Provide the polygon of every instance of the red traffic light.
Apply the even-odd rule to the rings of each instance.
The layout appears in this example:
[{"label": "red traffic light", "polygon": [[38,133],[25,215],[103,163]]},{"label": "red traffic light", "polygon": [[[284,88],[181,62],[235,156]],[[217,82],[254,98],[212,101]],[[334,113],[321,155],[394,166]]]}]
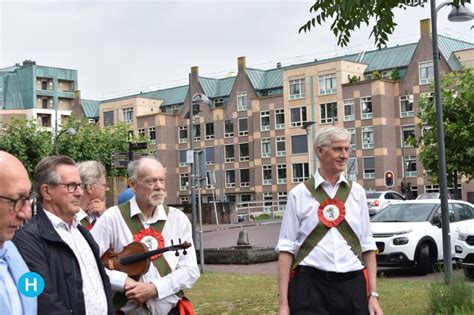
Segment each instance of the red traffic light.
[{"label": "red traffic light", "polygon": [[384,175],[384,183],[387,188],[391,189],[394,185],[394,173],[391,171],[386,171]]}]

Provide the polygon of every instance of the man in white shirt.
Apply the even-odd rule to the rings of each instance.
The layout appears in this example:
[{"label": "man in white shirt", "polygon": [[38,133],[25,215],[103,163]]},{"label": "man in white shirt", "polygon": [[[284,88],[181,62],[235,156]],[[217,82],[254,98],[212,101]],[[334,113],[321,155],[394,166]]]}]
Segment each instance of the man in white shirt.
[{"label": "man in white shirt", "polygon": [[[135,161],[130,162],[128,167],[129,177],[129,184],[136,195],[126,203],[108,209],[98,220],[90,232],[99,245],[101,256],[110,248],[119,253],[126,246],[135,241],[144,243],[151,250],[185,242],[192,244],[191,224],[185,214],[181,210],[163,205],[166,194],[165,185],[165,170],[161,163],[152,158],[142,158]],[[191,305],[188,301],[183,299],[182,290],[191,288],[199,276],[194,245],[185,252],[166,252],[158,257],[152,257],[149,270],[136,281],[123,272],[113,270],[108,272],[113,290],[124,292],[128,303],[120,309],[128,314],[179,314],[179,308]]]},{"label": "man in white shirt", "polygon": [[30,198],[31,184],[26,169],[18,159],[12,155],[4,151],[0,151],[0,256],[0,313],[5,314],[37,315],[37,301],[36,297],[28,297],[20,293],[17,284],[22,275],[30,271],[11,239],[16,231],[24,221],[31,218],[31,211]]},{"label": "man in white shirt", "polygon": [[102,163],[98,161],[85,161],[77,164],[80,174],[82,183],[84,184],[84,191],[80,201],[80,209],[76,216],[77,220],[86,228],[89,230],[93,227],[97,218],[101,216],[106,209],[105,200],[105,194],[109,188],[106,179],[106,170]]},{"label": "man in white shirt", "polygon": [[333,126],[319,129],[315,139],[315,149],[320,165],[314,176],[307,181],[298,185],[290,191],[276,249],[279,253],[278,268],[279,298],[279,314],[383,314],[378,301],[379,296],[376,290],[376,261],[375,254],[376,246],[371,231],[364,188],[355,182],[349,183],[343,174],[348,160],[351,136],[347,130]]},{"label": "man in white shirt", "polygon": [[17,232],[13,240],[31,270],[43,277],[45,286],[43,293],[38,298],[38,314],[113,314],[114,310],[111,301],[111,292],[109,280],[99,258],[97,245],[88,231],[80,225],[75,216],[79,209],[84,186],[81,181],[78,169],[74,161],[66,156],[49,156],[41,160],[35,168],[34,177],[34,186],[40,206],[37,210],[37,214],[30,222]]}]

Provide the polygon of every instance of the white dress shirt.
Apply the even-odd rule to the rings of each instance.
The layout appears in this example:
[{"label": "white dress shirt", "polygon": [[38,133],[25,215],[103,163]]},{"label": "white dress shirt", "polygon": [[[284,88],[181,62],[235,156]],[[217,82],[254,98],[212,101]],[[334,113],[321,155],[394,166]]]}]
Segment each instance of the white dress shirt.
[{"label": "white dress shirt", "polygon": [[13,314],[23,314],[22,306],[17,286],[12,275],[9,270],[9,267],[6,260],[4,260],[4,257],[7,253],[7,248],[0,246],[0,306],[4,303],[10,305],[3,305],[6,307],[5,312]]},{"label": "white dress shirt", "polygon": [[[151,314],[167,314],[176,305],[180,298],[175,294],[181,290],[191,288],[199,277],[199,270],[197,266],[195,248],[193,246],[187,249],[187,255],[183,255],[181,250],[179,256],[175,256],[175,251],[170,251],[163,254],[170,267],[172,272],[164,277],[161,277],[154,264],[150,263],[150,270],[140,278],[141,282],[154,284],[158,292],[158,298],[154,298],[146,302]],[[100,248],[100,256],[111,246],[117,252],[122,251],[124,247],[134,241],[133,236],[122,216],[119,208],[115,206],[109,209],[98,219],[91,232]],[[145,229],[159,220],[167,220],[162,232],[165,242],[165,246],[170,246],[172,240],[176,245],[181,238],[181,242],[187,241],[192,244],[191,225],[185,214],[177,208],[169,207],[168,216],[162,205],[158,206],[150,219],[146,220],[139,208],[134,196],[130,201],[131,218],[137,214]],[[127,276],[124,272],[106,270],[110,279],[113,291],[123,291]],[[145,308],[138,308],[129,303],[121,310],[128,310],[127,314],[147,314]]]},{"label": "white dress shirt", "polygon": [[82,219],[86,218],[86,219],[91,225],[96,220],[98,216],[96,215],[90,215],[85,212],[82,208],[80,208],[79,212],[75,214],[76,220],[81,223]]},{"label": "white dress shirt", "polygon": [[[290,191],[283,219],[276,251],[280,252],[288,252],[296,256],[303,242],[319,222],[318,215],[319,202],[309,192],[304,183],[301,183]],[[299,264],[309,266],[322,270],[336,272],[349,272],[365,268],[346,241],[336,228],[331,228],[315,248]],[[376,249],[376,245],[372,236],[365,191],[358,183],[352,181],[352,188],[349,196],[345,204],[346,213],[345,218],[358,237],[363,252]],[[342,173],[335,186],[324,180],[317,170],[314,177],[315,188],[321,184],[329,197],[334,198],[341,182],[346,180]]]},{"label": "white dress shirt", "polygon": [[54,228],[61,238],[72,250],[80,266],[86,314],[94,315],[103,314],[107,314],[108,307],[106,295],[95,257],[88,243],[76,226],[80,223],[74,218],[72,225],[70,226],[61,219],[49,211],[45,211]]}]

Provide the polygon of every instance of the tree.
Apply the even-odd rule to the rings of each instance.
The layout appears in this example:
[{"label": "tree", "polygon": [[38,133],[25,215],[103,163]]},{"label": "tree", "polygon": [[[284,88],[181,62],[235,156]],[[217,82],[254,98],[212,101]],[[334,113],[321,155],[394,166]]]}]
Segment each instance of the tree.
[{"label": "tree", "polygon": [[32,177],[35,165],[44,157],[50,155],[53,150],[51,132],[40,129],[34,121],[19,120],[14,118],[1,132],[0,139],[0,150],[8,152],[15,156],[23,163],[31,178]]},{"label": "tree", "polygon": [[[299,32],[309,32],[312,28],[316,28],[316,24],[323,25],[328,20],[332,20],[331,29],[338,40],[337,44],[342,47],[346,46],[349,43],[351,34],[356,28],[360,28],[363,23],[369,26],[371,18],[375,19],[375,23],[370,34],[374,39],[376,46],[380,48],[387,45],[388,39],[388,35],[392,34],[397,24],[394,21],[393,9],[400,8],[406,10],[406,8],[426,5],[427,0],[386,0],[382,1],[376,0],[318,0],[310,7],[309,11],[314,13],[316,16],[309,20],[302,26],[300,27]],[[453,5],[456,6],[471,2],[471,0],[452,0]]]},{"label": "tree", "polygon": [[[466,177],[469,182],[472,178],[474,173],[474,68],[442,75],[442,84],[441,101],[443,108],[445,141],[446,159],[446,166],[448,175],[448,183],[457,187],[457,179],[459,175]],[[428,98],[424,97],[420,99],[419,106],[418,116],[420,120],[417,127],[422,131],[418,139],[411,139],[413,144],[418,145],[420,149],[420,159],[424,167],[433,182],[437,182],[438,174],[438,160],[436,112],[434,104],[434,98]]]}]

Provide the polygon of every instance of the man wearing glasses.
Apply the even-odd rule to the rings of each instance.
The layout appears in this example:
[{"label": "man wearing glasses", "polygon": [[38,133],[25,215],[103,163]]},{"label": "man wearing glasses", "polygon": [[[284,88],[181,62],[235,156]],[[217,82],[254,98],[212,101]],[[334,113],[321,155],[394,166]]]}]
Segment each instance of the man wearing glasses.
[{"label": "man wearing glasses", "polygon": [[81,181],[79,171],[74,161],[66,156],[50,156],[41,160],[35,168],[34,175],[34,188],[40,206],[35,217],[24,227],[17,232],[13,240],[30,269],[43,277],[45,285],[44,291],[38,298],[38,314],[113,314],[114,310],[111,301],[111,292],[109,280],[100,261],[98,253],[98,247],[89,232],[79,224],[75,216],[80,208],[80,199],[83,194],[84,185]]},{"label": "man wearing glasses", "polygon": [[84,193],[80,201],[80,209],[76,217],[79,222],[86,228],[91,230],[97,218],[101,216],[106,209],[105,200],[105,194],[109,188],[106,179],[106,170],[102,163],[98,161],[86,161],[78,164],[78,168],[80,173],[82,183],[84,183]]},{"label": "man wearing glasses", "polygon": [[17,158],[3,151],[0,151],[0,194],[0,312],[6,314],[16,314],[35,315],[37,312],[37,300],[23,295],[18,291],[17,284],[21,276],[29,271],[29,270],[14,244],[10,241],[16,231],[23,222],[31,217],[30,193],[31,189],[31,184],[26,169]]}]

